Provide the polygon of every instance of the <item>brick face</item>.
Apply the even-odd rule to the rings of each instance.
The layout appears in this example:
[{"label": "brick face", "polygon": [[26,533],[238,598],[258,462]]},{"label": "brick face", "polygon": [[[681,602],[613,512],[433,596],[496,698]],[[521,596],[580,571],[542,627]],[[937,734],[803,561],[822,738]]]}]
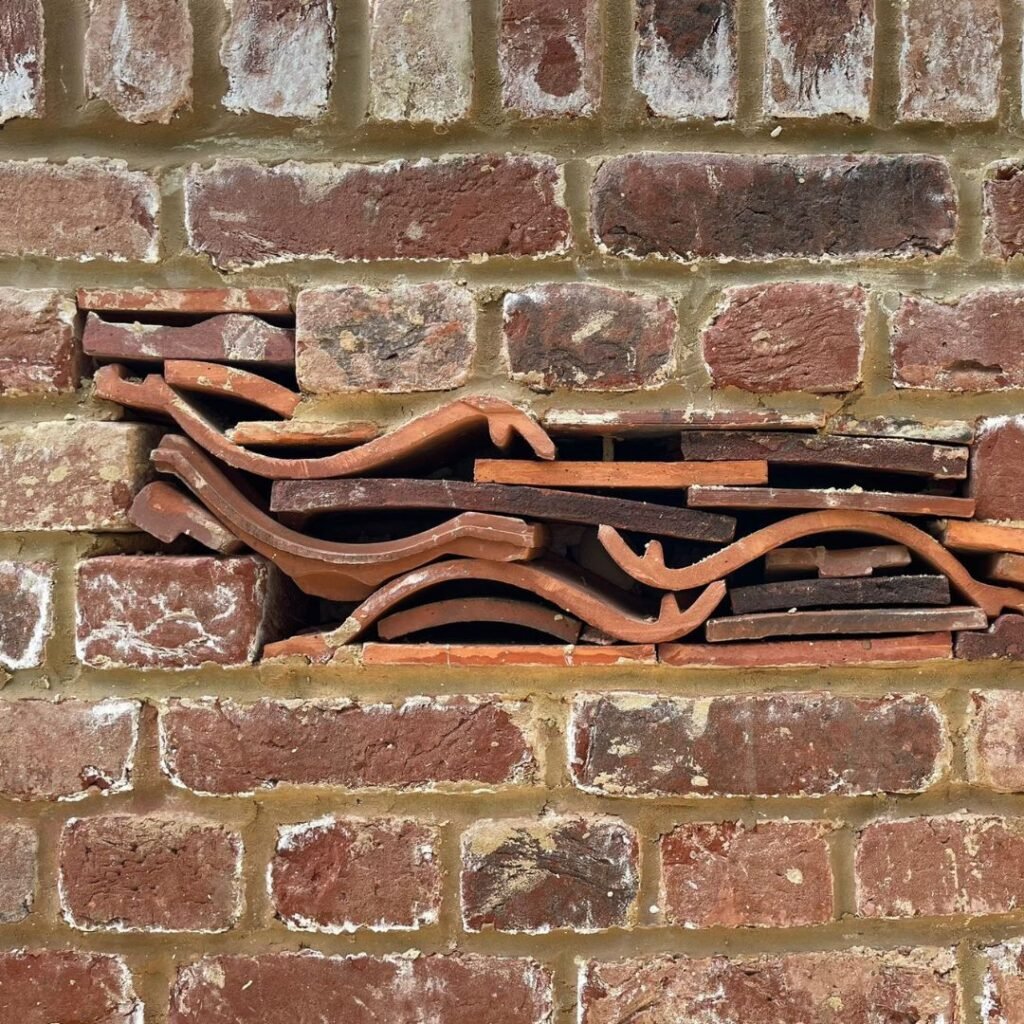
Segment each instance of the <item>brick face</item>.
[{"label": "brick face", "polygon": [[37,395],[72,392],[79,384],[79,362],[76,307],[70,297],[53,290],[0,288],[0,395]]},{"label": "brick face", "polygon": [[53,563],[0,561],[0,667],[7,671],[36,668],[44,662],[45,646],[52,632]]},{"label": "brick face", "polygon": [[1024,420],[1019,417],[1000,417],[979,420],[977,440],[972,449],[969,483],[969,492],[976,502],[976,518],[984,520],[1007,521],[1020,521],[1024,516],[1021,511],[1024,498],[1024,487],[1019,472],[1020,459],[1024,453]]},{"label": "brick face", "polygon": [[3,865],[3,872],[0,878],[0,924],[9,924],[21,921],[27,917],[32,909],[35,896],[37,867],[38,841],[35,831],[28,825],[16,822],[0,821],[0,861]]},{"label": "brick face", "polygon": [[45,58],[44,14],[41,0],[8,0],[0,14],[0,123],[19,117],[40,117],[44,114],[45,92],[44,74]]},{"label": "brick face", "polygon": [[968,776],[974,784],[1002,792],[1024,791],[1024,710],[1020,705],[1019,695],[1014,691],[975,691],[971,696],[971,719],[966,743]]}]

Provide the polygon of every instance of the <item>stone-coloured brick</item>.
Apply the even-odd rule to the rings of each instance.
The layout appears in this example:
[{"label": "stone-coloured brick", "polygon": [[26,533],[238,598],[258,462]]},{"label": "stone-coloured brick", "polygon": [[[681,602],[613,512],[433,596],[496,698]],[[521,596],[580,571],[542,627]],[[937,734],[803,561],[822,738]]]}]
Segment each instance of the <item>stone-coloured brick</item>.
[{"label": "stone-coloured brick", "polygon": [[600,106],[602,67],[602,35],[599,4],[589,0],[502,0],[499,51],[503,106],[528,118],[546,117],[591,116]]},{"label": "stone-coloured brick", "polygon": [[783,283],[726,288],[716,311],[701,335],[702,355],[715,388],[734,387],[757,393],[801,391],[813,393],[839,393],[853,390],[861,381],[867,297],[862,287],[828,283]]},{"label": "stone-coloured brick", "polygon": [[795,927],[828,923],[834,914],[833,884],[828,841],[829,824],[818,822],[764,821],[749,827],[737,822],[682,824],[660,839],[662,874],[661,905],[668,923],[689,928]]},{"label": "stone-coloured brick", "polygon": [[595,239],[607,253],[640,258],[653,255],[687,261],[702,259],[770,261],[787,257],[839,261],[855,259],[927,257],[944,252],[954,240],[957,223],[957,200],[949,166],[942,158],[922,155],[766,156],[696,153],[641,153],[607,159],[598,167],[592,188],[592,222]]},{"label": "stone-coloured brick", "polygon": [[152,476],[149,457],[160,436],[160,429],[150,425],[83,421],[0,425],[0,531],[51,530],[125,531],[133,529],[126,514],[136,493]]},{"label": "stone-coloured brick", "polygon": [[22,800],[81,799],[93,793],[117,793],[130,790],[140,719],[140,706],[137,701],[112,699],[96,702],[68,699],[55,702],[40,699],[0,700],[0,794],[9,799]]},{"label": "stone-coloured brick", "polygon": [[853,120],[864,120],[869,116],[872,90],[875,22],[874,0],[845,0],[839,3],[821,3],[816,0],[768,0],[766,12],[766,60],[764,105],[767,116],[812,118],[828,115],[843,115]]},{"label": "stone-coloured brick", "polygon": [[715,1020],[718,1024],[749,1024],[768,1020],[776,1024],[894,1024],[909,1020],[922,1024],[950,1024],[959,1020],[959,980],[953,951],[922,948],[911,952],[852,950],[728,959],[723,956],[705,959],[664,956],[604,963],[590,962],[582,966],[580,984],[581,1003],[580,1024],[660,1024],[671,1021]]},{"label": "stone-coloured brick", "polygon": [[239,836],[218,824],[183,818],[113,815],[71,819],[62,832],[59,849],[61,906],[65,919],[75,928],[93,930],[180,932],[218,932],[231,928],[241,910],[240,881],[242,846]]},{"label": "stone-coloured brick", "polygon": [[931,121],[951,124],[989,120],[998,115],[1003,31],[999,0],[901,0],[900,10],[902,38],[899,74],[900,86],[899,119],[908,122]]},{"label": "stone-coloured brick", "polygon": [[465,118],[471,107],[474,80],[471,0],[418,0],[414,5],[402,0],[370,0],[369,76],[370,86],[369,116],[376,121],[444,124]]},{"label": "stone-coloured brick", "polygon": [[738,94],[736,6],[735,0],[636,0],[636,42],[633,67],[633,85],[644,98],[650,111],[657,116],[679,120],[705,119],[728,120],[735,116]]},{"label": "stone-coloured brick", "polygon": [[972,445],[967,494],[976,501],[975,518],[981,520],[1024,522],[1024,478],[1020,471],[1024,453],[1024,417],[1012,417],[994,417],[978,421],[976,432],[976,442]]},{"label": "stone-coloured brick", "polygon": [[1005,161],[989,167],[983,186],[983,251],[985,255],[1006,260],[1024,252],[1024,167],[1019,163]]},{"label": "stone-coloured brick", "polygon": [[971,708],[970,723],[966,739],[968,778],[974,785],[1001,792],[1024,792],[1024,704],[1018,691],[988,691],[976,691],[971,694]]},{"label": "stone-coloured brick", "polygon": [[330,786],[348,788],[482,789],[534,781],[538,768],[528,704],[483,698],[412,699],[396,706],[338,701],[275,701],[267,699],[249,705],[218,699],[171,701],[161,713],[163,770],[177,783],[200,793],[245,794],[283,784]]},{"label": "stone-coloured brick", "polygon": [[78,567],[76,648],[80,661],[97,668],[134,668],[191,669],[206,663],[227,666],[250,664],[256,658],[264,643],[278,638],[278,624],[285,619],[292,596],[275,567],[256,557],[219,558],[202,556],[115,555],[86,559]]},{"label": "stone-coloured brick", "polygon": [[37,118],[43,116],[45,99],[45,38],[42,0],[6,0],[0,9],[0,124],[17,117]]},{"label": "stone-coloured brick", "polygon": [[134,991],[131,974],[123,957],[96,953],[51,949],[0,951],[0,1020],[27,1024],[142,1024],[143,1004]]},{"label": "stone-coloured brick", "polygon": [[552,1007],[551,979],[545,970],[531,960],[486,957],[433,955],[337,957],[310,952],[211,956],[180,968],[172,993],[168,1024],[302,1024],[331,1021],[351,1023],[431,1021],[452,1024],[548,1024]]},{"label": "stone-coloured brick", "polygon": [[228,89],[223,100],[225,108],[237,113],[255,112],[274,116],[313,119],[324,113],[328,103],[334,67],[334,29],[335,9],[333,0],[225,0],[229,14],[229,22],[221,43],[220,58],[228,79]]},{"label": "stone-coloured brick", "polygon": [[0,906],[0,924],[8,924],[22,921],[30,914],[34,902],[36,883],[38,844],[36,833],[29,824],[12,821],[0,821]]},{"label": "stone-coloured brick", "polygon": [[559,388],[587,391],[625,391],[664,384],[672,368],[677,316],[669,298],[589,284],[541,284],[505,295],[503,310],[503,354],[512,378],[542,392]]},{"label": "stone-coloured brick", "polygon": [[608,795],[765,796],[806,795],[810,796],[921,792],[936,782],[946,765],[948,753],[945,722],[933,701],[920,695],[851,698],[819,693],[798,693],[690,698],[625,693],[579,696],[574,703],[570,725],[571,768],[575,784],[590,792]]},{"label": "stone-coloured brick", "polygon": [[286,163],[271,167],[245,160],[223,160],[206,169],[194,165],[186,176],[187,224],[191,249],[209,254],[215,265],[225,270],[318,257],[340,261],[392,259],[436,260],[488,255],[531,256],[560,253],[567,247],[570,232],[569,217],[562,201],[562,171],[550,157],[509,155],[505,156],[461,156],[367,165]]},{"label": "stone-coloured brick", "polygon": [[595,816],[551,816],[535,819],[480,820],[464,833],[462,843],[461,899],[463,924],[469,932],[490,928],[504,932],[544,933],[554,929],[570,929],[579,934],[615,927],[627,927],[635,918],[638,887],[638,838],[633,830],[618,819]]},{"label": "stone-coloured brick", "polygon": [[0,561],[0,668],[9,671],[36,668],[44,662],[46,644],[52,634],[53,564],[44,562]]},{"label": "stone-coloured brick", "polygon": [[95,260],[156,262],[158,255],[159,190],[155,179],[147,173],[130,170],[124,161],[74,157],[63,164],[34,161],[0,161],[0,255],[16,257],[32,256],[81,262]]},{"label": "stone-coloured brick", "polygon": [[79,360],[77,334],[77,311],[73,298],[58,291],[45,289],[0,288],[0,395],[30,395],[74,392],[79,382]]},{"label": "stone-coloured brick", "polygon": [[301,292],[297,301],[296,372],[300,388],[307,393],[443,391],[461,387],[469,377],[476,351],[475,302],[470,290],[444,281],[421,284],[396,284],[384,289],[358,285],[312,289]]},{"label": "stone-coloured brick", "polygon": [[403,818],[329,818],[279,828],[277,845],[267,879],[276,914],[291,929],[336,934],[368,929],[381,932],[416,929],[437,923],[441,904],[440,830],[437,826]]},{"label": "stone-coloured brick", "polygon": [[964,914],[974,916],[1012,912],[1024,904],[1024,878],[1018,868],[1024,858],[1024,819],[969,815],[879,821],[864,828],[858,838],[855,859],[857,912],[864,917],[895,918]]},{"label": "stone-coloured brick", "polygon": [[157,122],[166,124],[180,111],[192,105],[193,28],[187,0],[91,0],[89,25],[85,38],[86,77],[89,97],[105,100],[124,120],[136,123]]},{"label": "stone-coloured brick", "polygon": [[996,946],[989,947],[983,950],[984,958],[983,989],[980,1004],[982,1024],[1020,1024],[1024,1017],[1021,1010],[1024,1005],[1024,941],[1015,939]]}]

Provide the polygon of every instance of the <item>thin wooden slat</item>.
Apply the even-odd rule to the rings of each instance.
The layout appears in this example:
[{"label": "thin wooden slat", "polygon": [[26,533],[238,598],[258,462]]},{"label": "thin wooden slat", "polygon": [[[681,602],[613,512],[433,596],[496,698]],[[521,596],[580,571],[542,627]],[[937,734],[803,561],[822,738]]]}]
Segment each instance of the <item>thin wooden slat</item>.
[{"label": "thin wooden slat", "polygon": [[376,423],[360,421],[344,423],[308,421],[302,420],[268,420],[264,421],[242,421],[225,431],[226,438],[239,445],[274,447],[349,447],[367,442],[379,436],[380,430]]},{"label": "thin wooden slat", "polygon": [[711,486],[696,485],[690,488],[687,499],[689,506],[696,508],[803,510],[835,509],[905,515],[970,518],[974,513],[976,503],[973,499],[948,497],[937,495],[915,495],[855,490],[829,490]]},{"label": "thin wooden slat", "polygon": [[940,538],[945,545],[954,550],[972,552],[1024,554],[1024,527],[1009,526],[978,522],[949,522],[940,529]]},{"label": "thin wooden slat", "polygon": [[783,548],[768,552],[765,557],[765,572],[768,577],[815,571],[821,579],[870,577],[877,569],[907,567],[911,561],[910,551],[904,545],[882,545],[877,546],[842,549],[829,549],[822,546],[811,548]]},{"label": "thin wooden slat", "polygon": [[951,600],[948,580],[943,576],[921,575],[838,579],[796,580],[739,587],[730,590],[730,603],[733,613],[738,615],[795,608],[822,608],[848,606],[927,605],[949,605]]},{"label": "thin wooden slat", "polygon": [[768,470],[767,463],[755,461],[711,463],[659,462],[604,462],[570,461],[542,463],[523,460],[479,459],[475,461],[474,477],[477,482],[569,488],[650,489],[680,489],[696,484],[728,483],[745,484],[766,483]]},{"label": "thin wooden slat", "polygon": [[824,425],[825,415],[817,412],[788,414],[764,410],[735,411],[717,410],[644,410],[594,411],[563,409],[554,409],[542,414],[541,420],[544,426],[557,436],[606,437],[629,437],[666,435],[681,429],[750,430],[818,430]]}]

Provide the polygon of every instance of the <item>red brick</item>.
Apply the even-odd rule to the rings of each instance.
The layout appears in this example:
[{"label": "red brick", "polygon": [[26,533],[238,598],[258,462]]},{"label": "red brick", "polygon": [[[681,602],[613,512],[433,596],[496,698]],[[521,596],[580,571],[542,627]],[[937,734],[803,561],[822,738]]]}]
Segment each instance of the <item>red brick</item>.
[{"label": "red brick", "polygon": [[96,260],[155,262],[158,257],[158,231],[159,193],[156,181],[146,173],[129,170],[123,161],[98,159],[72,158],[62,165],[37,161],[0,162],[0,256],[35,256],[61,260],[89,261]]},{"label": "red brick", "polygon": [[576,784],[587,791],[606,795],[777,796],[805,794],[810,796],[918,792],[928,789],[939,778],[948,757],[945,724],[934,702],[920,695],[877,698],[849,698],[820,693],[799,693],[689,698],[626,694],[582,695],[575,701],[570,726],[571,769]]},{"label": "red brick", "polygon": [[228,78],[228,90],[223,101],[226,108],[237,113],[256,112],[281,117],[315,118],[324,113],[328,102],[334,64],[334,8],[332,0],[272,0],[265,2],[250,0],[225,0],[231,19],[221,44],[220,59]]},{"label": "red brick", "polygon": [[995,417],[978,421],[976,443],[972,446],[968,493],[976,502],[975,518],[982,520],[1005,521],[1024,521],[1024,478],[1019,470],[1024,456],[1024,417]]},{"label": "red brick", "polygon": [[46,645],[52,633],[53,563],[4,561],[0,565],[0,668],[8,671],[35,668],[44,662]]},{"label": "red brick", "polygon": [[863,331],[868,302],[863,288],[836,284],[784,283],[771,285],[727,288],[713,318],[702,334],[702,353],[715,387],[737,387],[751,392],[764,393],[793,390],[817,393],[847,392],[860,384],[864,344]]},{"label": "red brick", "polygon": [[238,836],[219,825],[189,819],[114,815],[70,820],[62,832],[59,852],[61,905],[66,920],[75,928],[91,930],[182,932],[216,932],[231,929],[241,910],[240,881],[242,846]]},{"label": "red brick", "polygon": [[902,1020],[923,1024],[956,1024],[960,1020],[958,972],[952,951],[919,949],[910,952],[853,950],[729,959],[722,957],[699,959],[665,956],[608,963],[589,962],[582,967],[580,1024],[659,1024],[670,1021],[714,1020],[718,1024],[748,1024],[771,1021],[775,1024],[899,1024]]},{"label": "red brick", "polygon": [[631,390],[663,384],[671,368],[677,321],[673,305],[667,298],[587,284],[547,284],[508,294],[504,297],[504,354],[513,380],[520,381],[537,390],[570,389],[604,391]]},{"label": "red brick", "polygon": [[282,164],[272,168],[244,160],[220,161],[208,170],[194,165],[186,177],[188,239],[194,251],[208,253],[218,268],[233,269],[300,259],[367,260],[392,259],[467,259],[473,255],[535,256],[564,251],[570,235],[569,217],[561,201],[562,173],[550,157],[514,156],[461,156],[412,162],[399,160],[377,165]]},{"label": "red brick", "polygon": [[971,717],[966,742],[968,777],[973,784],[1001,792],[1024,792],[1024,704],[1018,691],[974,691],[971,695]]},{"label": "red brick", "polygon": [[148,455],[157,444],[161,431],[148,425],[81,421],[69,421],[0,425],[0,531],[35,530],[67,530],[122,531],[134,529],[125,515],[136,493],[152,476]]},{"label": "red brick", "polygon": [[166,124],[180,111],[190,107],[192,99],[192,67],[193,29],[187,0],[91,0],[89,25],[85,38],[86,77],[89,97],[105,100],[123,119],[136,123],[157,122]]},{"label": "red brick", "polygon": [[232,558],[116,555],[87,559],[78,568],[76,650],[81,661],[96,668],[139,668],[190,669],[208,663],[231,667],[254,661],[264,642],[278,638],[278,623],[286,616],[292,595],[278,571],[262,559],[246,556]]},{"label": "red brick", "polygon": [[122,957],[93,953],[51,950],[16,950],[0,952],[0,1019],[23,1024],[141,1024],[144,1006],[134,993],[130,972]]},{"label": "red brick", "polygon": [[1009,913],[1024,904],[1024,880],[1018,867],[1024,859],[1024,820],[1008,818],[959,815],[946,817],[927,817],[874,823],[861,830],[856,849],[856,893],[858,914],[866,917],[895,918],[964,914],[972,916]]},{"label": "red brick", "polygon": [[899,119],[908,122],[933,121],[951,124],[991,120],[998,115],[1001,62],[1000,54],[1003,36],[999,0],[951,0],[942,4],[931,0],[901,0],[901,28],[903,37],[901,53]]},{"label": "red brick", "polygon": [[63,393],[74,392],[79,381],[79,365],[77,335],[77,314],[74,302],[58,291],[0,288],[0,395],[21,395]]},{"label": "red brick", "polygon": [[948,301],[937,301],[917,296],[904,296],[892,322],[893,379],[896,386],[946,391],[977,392],[1024,387],[1024,354],[1012,340],[1024,331],[1024,290],[982,289]]},{"label": "red brick", "polygon": [[655,115],[679,120],[702,119],[726,120],[735,116],[738,93],[736,46],[736,0],[637,0],[637,40],[634,54],[633,73],[634,86],[646,100],[649,110]]},{"label": "red brick", "polygon": [[564,817],[549,816],[536,819],[481,820],[463,833],[461,889],[463,923],[468,931],[491,929],[504,932],[544,933],[554,929],[570,929],[579,934],[627,926],[635,920],[638,889],[638,838],[633,830],[617,819],[593,816]]},{"label": "red brick", "polygon": [[398,706],[337,701],[262,701],[248,705],[226,700],[171,701],[161,715],[164,770],[175,782],[196,791],[217,794],[242,794],[283,784],[367,788],[486,788],[533,781],[538,770],[527,704],[484,698],[412,699]]},{"label": "red brick", "polygon": [[412,930],[437,923],[441,904],[440,830],[435,826],[401,818],[328,818],[281,828],[267,879],[277,916],[292,929],[336,934],[366,929],[377,931]]},{"label": "red brick", "polygon": [[24,919],[31,913],[34,900],[36,884],[36,861],[38,850],[38,842],[35,832],[29,825],[12,821],[0,821],[0,863],[3,867],[0,877],[0,924],[16,923]]},{"label": "red brick", "polygon": [[44,112],[45,88],[44,76],[45,52],[44,18],[42,0],[5,0],[0,13],[0,124],[17,117],[42,117]]},{"label": "red brick", "polygon": [[640,257],[655,255],[683,260],[712,259],[767,261],[788,257],[839,260],[928,256],[944,252],[954,241],[957,222],[956,195],[948,164],[939,157],[916,155],[880,156],[757,156],[686,153],[644,153],[608,159],[597,170],[592,193],[592,219],[596,239],[610,254]]},{"label": "red brick", "polygon": [[467,289],[443,282],[420,284],[395,284],[385,289],[358,285],[312,289],[301,292],[297,301],[296,370],[300,386],[306,393],[323,394],[355,392],[407,392],[448,390],[462,386],[469,377],[476,351],[474,297]]},{"label": "red brick", "polygon": [[473,68],[471,6],[470,0],[423,0],[411,5],[405,0],[370,0],[369,70],[370,90],[369,114],[372,119],[387,122],[417,122],[448,123],[464,118],[470,110],[474,77]]},{"label": "red brick", "polygon": [[769,0],[766,15],[766,36],[765,113],[770,117],[816,117],[828,115],[843,115],[853,120],[865,120],[869,115],[872,89],[875,23],[874,0],[852,0],[837,4],[820,3],[815,0]]},{"label": "red brick", "polygon": [[98,703],[69,699],[54,702],[38,699],[0,701],[0,792],[7,798],[19,800],[79,799],[94,792],[115,793],[130,790],[139,724],[140,707],[137,701],[110,699]]},{"label": "red brick", "polygon": [[168,1024],[293,1024],[334,1021],[356,1024],[423,1021],[466,1024],[548,1024],[552,1007],[551,980],[542,967],[529,960],[472,956],[417,955],[376,957],[367,955],[343,957],[303,952],[208,957],[180,969],[172,994]]},{"label": "red brick", "polygon": [[748,827],[736,822],[683,824],[661,839],[662,886],[660,899],[668,923],[689,928],[728,927],[794,927],[828,923],[834,917],[833,884],[827,835],[831,826],[821,822],[764,821]]},{"label": "red brick", "polygon": [[1018,163],[1006,161],[989,166],[983,186],[983,251],[985,255],[1006,260],[1024,252],[1024,172],[1024,168]]},{"label": "red brick", "polygon": [[1024,1020],[1024,941],[1017,939],[985,949],[985,966],[980,1007],[982,1024],[1022,1024]]},{"label": "red brick", "polygon": [[279,316],[289,316],[292,310],[288,289],[255,287],[251,288],[205,288],[185,289],[163,288],[107,289],[80,289],[77,294],[79,309],[98,312],[169,313],[189,315],[212,315],[234,313]]},{"label": "red brick", "polygon": [[503,105],[525,117],[591,116],[600,104],[602,68],[602,36],[599,5],[591,0],[502,0],[499,51]]}]

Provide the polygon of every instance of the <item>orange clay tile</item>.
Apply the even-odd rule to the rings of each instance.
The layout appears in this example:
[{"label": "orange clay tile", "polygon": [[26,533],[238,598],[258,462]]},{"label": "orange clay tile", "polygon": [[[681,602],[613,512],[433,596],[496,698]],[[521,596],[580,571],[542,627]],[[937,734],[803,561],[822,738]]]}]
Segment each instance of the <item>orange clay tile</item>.
[{"label": "orange clay tile", "polygon": [[162,481],[157,481],[147,485],[138,492],[128,512],[130,522],[165,543],[172,543],[183,534],[206,547],[225,555],[236,553],[244,548],[244,544],[229,531],[208,511],[199,503],[170,484]]},{"label": "orange clay tile", "polygon": [[509,598],[485,597],[471,597],[446,600],[417,606],[388,615],[377,622],[377,634],[383,640],[392,640],[429,629],[456,624],[488,622],[527,628],[550,635],[564,643],[576,643],[582,627],[579,621],[546,606]]},{"label": "orange clay tile", "polygon": [[401,665],[486,668],[531,667],[558,668],[610,667],[627,664],[653,664],[657,661],[655,645],[578,646],[542,645],[390,644],[369,642],[363,646],[363,664],[368,665]]},{"label": "orange clay tile", "polygon": [[268,420],[264,421],[242,421],[225,431],[226,438],[238,445],[273,447],[351,447],[375,439],[381,432],[375,423],[363,421],[345,422],[323,422],[299,420]]},{"label": "orange clay tile", "polygon": [[502,484],[546,486],[560,488],[597,488],[678,489],[701,483],[759,484],[768,481],[768,467],[765,461],[750,461],[706,463],[666,462],[609,462],[567,461],[543,463],[525,460],[479,459],[475,461],[474,478],[477,482]]},{"label": "orange clay tile", "polygon": [[1016,585],[1024,585],[1024,555],[1004,553],[993,556],[985,562],[984,575],[988,578]]},{"label": "orange clay tile", "polygon": [[541,420],[544,426],[557,436],[594,436],[627,437],[666,434],[683,429],[750,430],[817,430],[825,424],[825,414],[816,412],[793,414],[785,414],[763,410],[737,411],[654,410],[600,411],[554,409],[542,414]]},{"label": "orange clay tile", "polygon": [[242,400],[259,406],[288,419],[293,415],[301,400],[301,395],[264,377],[236,367],[194,360],[167,360],[164,365],[163,376],[168,385],[187,391],[202,393],[225,398]]},{"label": "orange clay tile", "polygon": [[910,551],[903,545],[884,545],[843,549],[828,549],[822,546],[811,548],[781,548],[767,553],[765,557],[765,571],[767,576],[776,576],[815,571],[821,579],[868,577],[877,569],[907,567],[911,562]]},{"label": "orange clay tile", "polygon": [[855,490],[824,490],[763,487],[694,486],[688,491],[687,504],[693,508],[756,509],[838,509],[907,515],[969,518],[974,515],[975,503],[973,499],[937,495],[886,493]]},{"label": "orange clay tile", "polygon": [[1024,554],[1024,527],[1001,525],[982,522],[948,522],[940,529],[940,537],[943,543],[954,550],[969,552]]}]

